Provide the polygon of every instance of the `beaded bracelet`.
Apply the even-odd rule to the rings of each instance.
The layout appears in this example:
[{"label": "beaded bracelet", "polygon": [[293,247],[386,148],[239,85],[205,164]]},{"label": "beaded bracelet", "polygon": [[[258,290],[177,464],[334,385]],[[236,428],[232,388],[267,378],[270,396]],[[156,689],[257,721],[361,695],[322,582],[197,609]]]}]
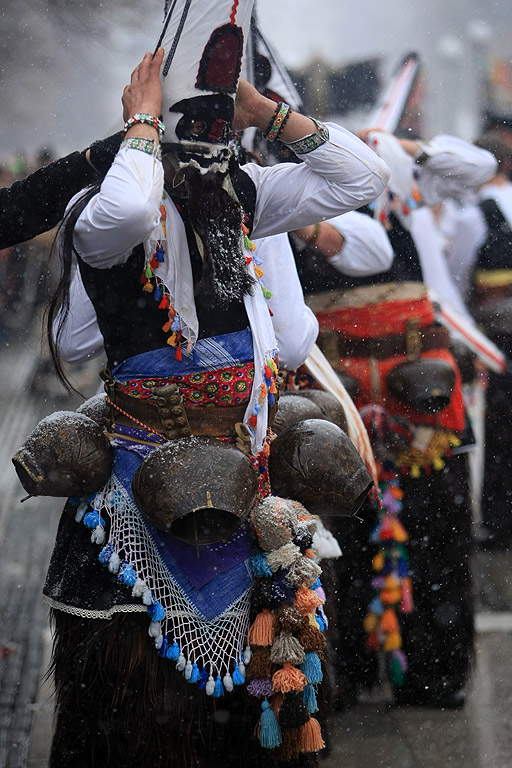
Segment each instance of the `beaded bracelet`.
[{"label": "beaded bracelet", "polygon": [[165,131],[165,126],[163,122],[157,118],[151,115],[142,113],[137,113],[128,119],[125,123],[123,130],[123,136],[132,127],[137,124],[148,124],[153,126],[157,130],[160,140],[161,140]]},{"label": "beaded bracelet", "polygon": [[279,102],[277,105],[266,131],[263,132],[263,136],[267,141],[272,142],[276,141],[284,128],[293,110],[292,110],[290,106],[283,102]]},{"label": "beaded bracelet", "polygon": [[161,147],[158,143],[155,153],[155,140],[153,139],[134,137],[124,139],[121,143],[120,149],[127,148],[135,149],[154,156],[161,161]]},{"label": "beaded bracelet", "polygon": [[308,135],[294,142],[285,142],[288,147],[297,155],[303,154],[307,154],[321,146],[329,140],[329,131],[327,126],[323,123],[311,117],[317,128],[317,132]]}]

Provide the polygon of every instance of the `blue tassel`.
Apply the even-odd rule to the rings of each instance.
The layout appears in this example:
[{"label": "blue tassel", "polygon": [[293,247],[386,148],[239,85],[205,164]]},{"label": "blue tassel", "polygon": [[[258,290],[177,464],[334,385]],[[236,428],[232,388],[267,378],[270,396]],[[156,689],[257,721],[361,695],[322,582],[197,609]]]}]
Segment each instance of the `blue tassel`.
[{"label": "blue tassel", "polygon": [[267,563],[266,553],[261,552],[253,555],[251,559],[251,567],[254,577],[257,578],[272,577],[272,572]]},{"label": "blue tassel", "polygon": [[83,517],[83,522],[86,527],[93,529],[100,525],[105,528],[105,522],[97,511],[90,511]]},{"label": "blue tassel", "polygon": [[243,685],[245,682],[245,678],[240,671],[238,664],[235,667],[232,677],[233,683],[235,686],[238,685]]},{"label": "blue tassel", "polygon": [[320,579],[318,578],[316,578],[312,585],[311,584],[310,589],[315,590],[319,588],[321,588],[322,585]]},{"label": "blue tassel", "polygon": [[409,574],[408,564],[404,558],[400,558],[398,564],[398,574],[400,578],[407,577]]},{"label": "blue tassel", "polygon": [[268,702],[266,700],[262,702],[262,714],[260,720],[260,734],[259,738],[261,746],[268,749],[273,749],[278,747],[281,745],[282,741],[281,733],[277,719]]},{"label": "blue tassel", "polygon": [[305,657],[305,661],[300,666],[300,668],[305,675],[309,684],[317,684],[321,682],[323,678],[323,675],[320,660],[318,656],[315,652],[308,652]]},{"label": "blue tassel", "polygon": [[164,262],[164,251],[162,247],[160,246],[156,251],[155,255],[157,259],[160,263]]},{"label": "blue tassel", "polygon": [[393,572],[393,564],[392,560],[388,557],[386,557],[385,556],[384,563],[382,570],[382,575],[387,575]]},{"label": "blue tassel", "polygon": [[320,631],[325,631],[327,628],[327,624],[323,615],[321,614],[316,614],[315,617],[316,622],[318,627]]},{"label": "blue tassel", "polygon": [[161,286],[157,285],[154,291],[153,295],[154,299],[156,302],[160,302],[162,298],[162,293]]},{"label": "blue tassel", "polygon": [[368,609],[370,612],[378,616],[382,615],[384,609],[381,601],[379,597],[375,597],[371,602]]},{"label": "blue tassel", "polygon": [[166,615],[165,610],[161,604],[157,600],[153,604],[148,607],[148,612],[153,622],[162,621]]},{"label": "blue tassel", "polygon": [[258,415],[261,411],[262,410],[260,404],[257,402],[256,402],[253,409],[253,413],[254,415]]},{"label": "blue tassel", "polygon": [[205,690],[208,679],[208,674],[206,668],[204,668],[201,672],[199,683],[199,689]]},{"label": "blue tassel", "polygon": [[268,403],[269,405],[273,405],[275,402],[275,398],[273,394],[274,393],[269,392],[268,395],[267,400],[268,398]]},{"label": "blue tassel", "polygon": [[171,331],[177,332],[181,327],[180,319],[178,314],[176,314],[172,322],[171,327]]},{"label": "blue tassel", "polygon": [[180,653],[179,647],[176,641],[175,640],[171,647],[170,645],[167,649],[166,655],[167,659],[174,661],[177,661],[179,657]]},{"label": "blue tassel", "polygon": [[191,676],[189,680],[189,682],[194,684],[200,681],[201,677],[198,667],[197,668],[197,663],[194,663],[193,666]]},{"label": "blue tassel", "polygon": [[100,553],[98,558],[101,563],[105,565],[109,562],[114,551],[113,546],[109,543],[102,549]]},{"label": "blue tassel", "polygon": [[162,644],[160,647],[158,655],[164,658],[166,658],[166,656],[168,648],[168,640],[167,635],[165,635],[162,640]]},{"label": "blue tassel", "polygon": [[214,690],[212,696],[216,698],[223,696],[225,692],[223,684],[220,675],[218,675],[215,684]]},{"label": "blue tassel", "polygon": [[318,708],[316,694],[313,685],[309,684],[304,687],[302,694],[304,703],[310,714],[318,713]]},{"label": "blue tassel", "polygon": [[128,563],[124,562],[121,567],[118,574],[118,580],[125,584],[127,586],[133,586],[137,580],[137,576],[132,566]]}]

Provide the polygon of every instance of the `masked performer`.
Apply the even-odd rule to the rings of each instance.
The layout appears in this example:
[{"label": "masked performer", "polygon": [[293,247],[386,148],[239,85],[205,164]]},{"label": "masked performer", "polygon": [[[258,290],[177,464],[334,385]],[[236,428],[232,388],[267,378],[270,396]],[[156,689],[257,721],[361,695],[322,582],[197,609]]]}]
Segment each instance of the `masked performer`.
[{"label": "masked performer", "polygon": [[[265,98],[242,81],[238,89],[234,128],[253,125],[279,137],[303,158],[303,164],[266,169],[250,165],[240,169],[230,158],[224,141],[233,118],[242,32],[252,4],[219,3],[207,12],[184,4],[165,27],[170,39],[162,75],[167,89],[165,144],[173,144],[162,165],[158,155],[161,107],[158,71],[163,53],[147,57],[134,73],[126,96],[144,84],[148,96],[140,113],[127,120],[125,140],[100,189],[69,208],[63,239],[64,275],[61,285],[65,307],[73,248],[87,294],[94,305],[108,360],[107,388],[114,418],[114,471],[104,490],[86,500],[71,499],[63,516],[44,592],[56,627],[54,662],[59,712],[51,765],[138,765],[146,759],[156,766],[239,765],[242,748],[248,765],[258,763],[258,749],[248,746],[253,727],[240,692],[219,703],[218,694],[242,676],[252,586],[246,563],[250,548],[247,531],[238,521],[230,539],[196,548],[205,527],[184,535],[191,545],[159,531],[147,520],[147,493],[134,502],[131,481],[143,458],[156,445],[184,434],[237,439],[251,456],[259,477],[259,496],[266,494],[267,409],[274,399],[277,346],[269,312],[265,279],[249,237],[266,237],[352,209],[380,194],[387,180],[387,166],[355,137],[337,126],[323,126]],[[248,479],[239,488],[228,470],[213,467],[204,449],[198,459],[178,461],[172,489],[181,489],[199,514],[213,507],[203,480],[210,472],[236,500],[247,495]],[[203,483],[204,496],[194,502],[196,482]],[[177,677],[173,657],[186,679]],[[148,627],[159,652],[147,640]],[[196,56],[184,42],[199,46]],[[263,705],[262,730],[269,709]]]},{"label": "masked performer", "polygon": [[[396,700],[413,705],[461,706],[472,653],[472,604],[469,568],[470,518],[465,457],[451,455],[465,424],[459,372],[449,351],[449,335],[436,324],[436,315],[424,284],[434,282],[439,294],[450,304],[458,289],[451,283],[437,281],[439,270],[433,268],[433,260],[438,252],[434,233],[426,226],[421,210],[410,212],[420,201],[430,204],[474,188],[495,172],[490,154],[454,137],[438,137],[428,144],[396,139],[379,131],[364,135],[391,167],[390,189],[377,201],[376,218],[384,224],[395,254],[392,268],[371,279],[343,276],[334,258],[325,260],[322,272],[311,268],[319,254],[304,254],[299,269],[301,280],[315,292],[308,302],[319,318],[322,346],[335,368],[356,378],[359,388],[357,403],[361,407],[376,403],[389,409],[385,428],[399,468],[404,467],[400,490],[387,491],[390,515],[384,517],[388,542],[395,541],[388,526],[402,503],[402,517],[409,532],[409,553],[416,597],[416,610],[410,614],[410,594],[402,605],[402,586],[409,590],[405,552],[394,562],[383,549],[374,562],[376,594],[366,622],[371,649],[382,647],[394,675]],[[353,637],[363,638],[362,621],[368,594],[361,591],[370,580],[371,566],[361,562],[361,542],[356,535],[346,542],[345,557],[339,564],[347,610],[358,603],[358,615],[352,614],[341,650],[349,700],[359,684],[367,682],[374,657],[355,647]],[[383,444],[383,432],[370,414],[369,431]],[[397,482],[387,461],[384,466],[386,487]],[[395,551],[400,552],[407,535],[398,527]],[[358,560],[368,580],[354,577]],[[406,660],[401,655],[402,640],[410,661],[405,679]],[[381,523],[374,531],[374,544],[380,544]],[[448,391],[444,392],[443,376],[452,381]]]},{"label": "masked performer", "polygon": [[[498,162],[498,173],[478,190],[478,202],[465,208],[458,218],[448,256],[450,267],[466,289],[467,300],[475,318],[483,326],[484,330],[509,357],[512,352],[512,330],[510,308],[510,294],[512,258],[512,185],[509,179],[512,167],[512,151],[498,134],[490,133],[479,138],[478,145],[492,152]],[[508,547],[512,544],[512,522],[510,518],[511,491],[509,482],[510,456],[510,444],[504,424],[508,424],[510,411],[511,374],[489,372],[489,388],[486,393],[485,456],[482,496],[482,518],[487,534],[486,543],[491,546]]]}]

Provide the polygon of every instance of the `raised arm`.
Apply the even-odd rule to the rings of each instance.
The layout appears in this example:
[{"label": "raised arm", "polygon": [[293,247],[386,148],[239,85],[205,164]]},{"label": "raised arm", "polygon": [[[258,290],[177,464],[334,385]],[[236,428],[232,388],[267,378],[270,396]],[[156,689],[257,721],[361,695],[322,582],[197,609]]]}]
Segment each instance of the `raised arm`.
[{"label": "raised arm", "polygon": [[[85,262],[97,268],[106,268],[125,262],[135,246],[142,242],[158,224],[160,217],[160,206],[163,189],[163,171],[161,161],[157,154],[159,135],[155,127],[146,123],[136,123],[126,133],[121,148],[103,182],[99,193],[92,198],[80,216],[75,228],[74,241],[76,249]],[[132,74],[130,84],[125,89],[123,96],[124,115],[125,120],[137,113],[142,113],[157,116],[161,114],[161,93],[159,72],[163,57],[163,48],[153,57],[149,52]]]},{"label": "raised arm", "polygon": [[[303,115],[291,112],[278,138],[287,144],[303,162],[299,164],[282,164],[266,169],[249,163],[243,169],[253,180],[258,191],[252,237],[257,238],[288,231],[336,216],[359,207],[373,200],[383,191],[389,176],[387,166],[378,156],[353,134],[338,126],[331,124],[325,126]],[[237,97],[234,127],[238,129],[252,125],[266,133],[277,105],[242,80]]]}]

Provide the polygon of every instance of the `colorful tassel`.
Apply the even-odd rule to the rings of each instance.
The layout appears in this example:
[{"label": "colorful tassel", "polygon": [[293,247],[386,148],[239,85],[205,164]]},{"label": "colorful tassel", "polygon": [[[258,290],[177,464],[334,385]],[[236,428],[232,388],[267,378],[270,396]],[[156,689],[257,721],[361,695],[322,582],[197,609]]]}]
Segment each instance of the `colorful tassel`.
[{"label": "colorful tassel", "polygon": [[310,652],[305,655],[304,661],[300,666],[300,668],[306,676],[308,684],[319,684],[323,678],[323,674],[320,660],[316,652]]},{"label": "colorful tassel", "polygon": [[321,734],[321,730],[319,722],[314,718],[310,718],[308,722],[303,725],[300,730],[300,752],[317,752],[325,747]]},{"label": "colorful tassel", "polygon": [[270,652],[270,661],[275,664],[282,664],[286,662],[295,665],[299,665],[303,663],[306,657],[304,650],[298,640],[291,634],[282,632],[275,639]]},{"label": "colorful tassel", "polygon": [[274,622],[272,613],[267,609],[263,609],[256,617],[248,632],[248,637],[249,641],[252,646],[272,646],[274,639]]},{"label": "colorful tassel", "polygon": [[178,645],[175,640],[172,645],[168,647],[166,654],[167,659],[174,661],[178,661],[180,654],[180,650]]},{"label": "colorful tassel", "polygon": [[214,698],[218,698],[224,695],[225,691],[220,674],[219,674],[215,682],[214,689],[212,695]]},{"label": "colorful tassel", "polygon": [[259,738],[261,746],[268,749],[274,749],[280,746],[282,742],[282,738],[281,733],[277,719],[268,702],[266,700],[262,702],[262,713],[260,719],[260,731]]},{"label": "colorful tassel", "polygon": [[307,679],[303,672],[285,661],[282,669],[276,671],[272,678],[272,683],[274,691],[283,693],[287,693],[291,691],[301,692],[307,683]]},{"label": "colorful tassel", "polygon": [[238,665],[236,665],[234,670],[233,672],[232,679],[233,683],[235,686],[242,685],[245,683],[245,678],[242,674],[240,670]]},{"label": "colorful tassel", "polygon": [[305,686],[305,687],[302,693],[304,703],[310,715],[316,713],[318,709],[317,699],[314,687],[310,684]]}]

